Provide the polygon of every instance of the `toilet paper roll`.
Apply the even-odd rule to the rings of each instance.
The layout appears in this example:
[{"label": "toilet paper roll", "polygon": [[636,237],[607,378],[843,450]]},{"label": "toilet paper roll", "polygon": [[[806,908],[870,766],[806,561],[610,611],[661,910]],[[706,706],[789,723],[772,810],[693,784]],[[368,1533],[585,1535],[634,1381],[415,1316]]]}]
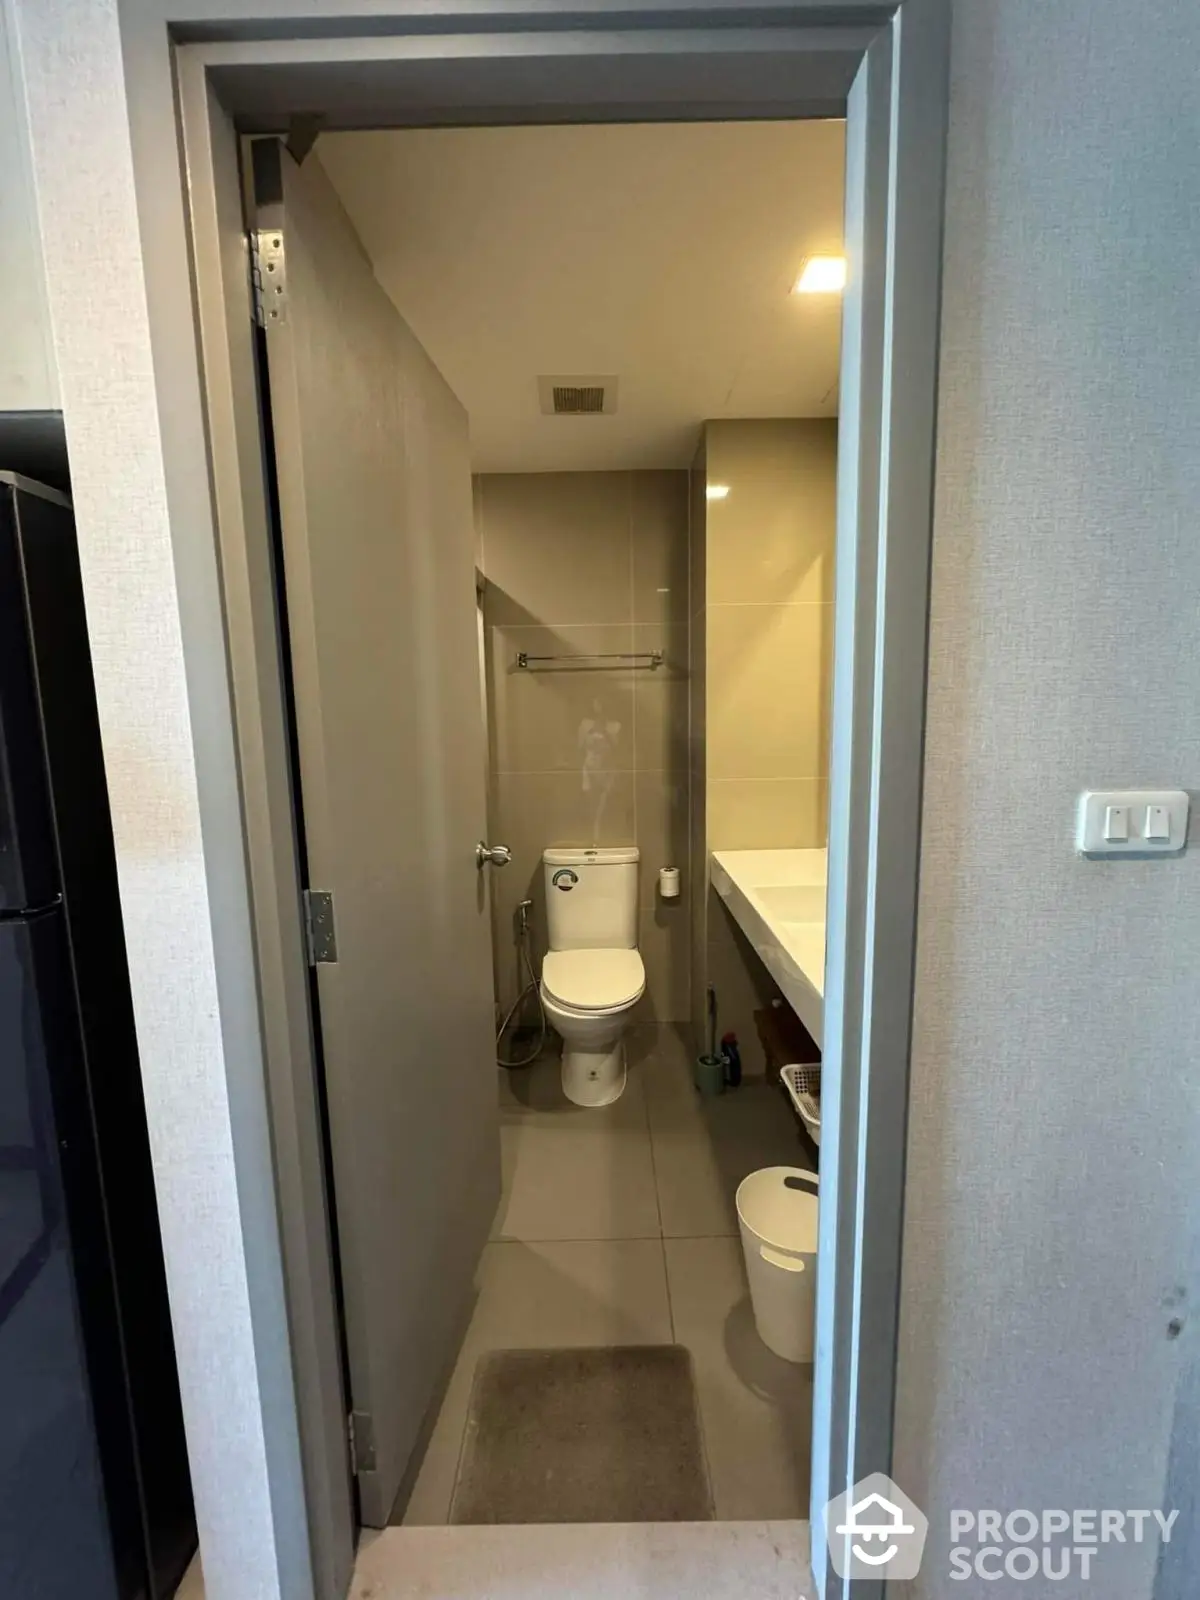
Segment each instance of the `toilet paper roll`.
[{"label": "toilet paper roll", "polygon": [[658,879],[660,896],[664,899],[671,899],[678,898],[680,894],[680,870],[676,867],[664,867],[659,870]]}]

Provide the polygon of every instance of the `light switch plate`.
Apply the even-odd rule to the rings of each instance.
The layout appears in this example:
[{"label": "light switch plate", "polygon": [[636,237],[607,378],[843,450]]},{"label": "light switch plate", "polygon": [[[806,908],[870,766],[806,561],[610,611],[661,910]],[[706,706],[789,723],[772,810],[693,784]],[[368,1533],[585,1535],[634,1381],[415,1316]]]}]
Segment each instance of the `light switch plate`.
[{"label": "light switch plate", "polygon": [[[1185,790],[1135,790],[1131,791],[1085,791],[1080,797],[1077,819],[1076,848],[1089,857],[1133,857],[1143,859],[1181,854],[1186,845],[1189,824],[1190,796]],[[1113,808],[1123,808],[1128,820],[1127,837],[1122,839],[1107,838],[1105,830]],[[1149,836],[1151,807],[1163,808],[1168,822],[1166,838]]]}]

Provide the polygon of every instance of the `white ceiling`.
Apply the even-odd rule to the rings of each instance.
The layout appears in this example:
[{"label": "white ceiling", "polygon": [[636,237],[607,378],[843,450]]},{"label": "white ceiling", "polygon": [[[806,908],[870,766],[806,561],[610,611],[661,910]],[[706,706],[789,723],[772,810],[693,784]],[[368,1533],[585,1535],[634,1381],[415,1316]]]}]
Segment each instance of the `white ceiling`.
[{"label": "white ceiling", "polygon": [[[788,293],[805,255],[841,251],[844,123],[828,121],[419,130],[324,135],[317,150],[373,260],[378,278],[469,411],[474,465],[481,471],[585,470],[689,464],[703,419],[835,415],[840,296],[799,297]],[[539,410],[537,378],[544,375],[617,375],[619,408],[613,416],[546,417]]]}]

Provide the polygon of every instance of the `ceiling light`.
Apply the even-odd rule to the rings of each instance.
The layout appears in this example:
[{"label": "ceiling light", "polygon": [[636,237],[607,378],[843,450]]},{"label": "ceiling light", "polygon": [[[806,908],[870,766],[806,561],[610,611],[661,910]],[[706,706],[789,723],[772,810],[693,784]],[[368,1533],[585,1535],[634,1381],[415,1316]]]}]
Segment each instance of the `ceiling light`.
[{"label": "ceiling light", "polygon": [[807,259],[793,288],[793,294],[819,294],[840,292],[844,289],[847,272],[846,258],[842,256],[814,256]]},{"label": "ceiling light", "polygon": [[729,495],[730,489],[729,485],[723,484],[710,484],[706,485],[706,499],[710,501],[716,501],[723,500]]}]

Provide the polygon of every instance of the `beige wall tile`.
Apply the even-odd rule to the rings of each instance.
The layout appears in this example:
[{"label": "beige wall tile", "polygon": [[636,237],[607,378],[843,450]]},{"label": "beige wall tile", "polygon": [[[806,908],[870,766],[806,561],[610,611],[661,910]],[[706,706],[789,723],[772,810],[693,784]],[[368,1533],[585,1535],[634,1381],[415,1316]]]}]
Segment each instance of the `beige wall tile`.
[{"label": "beige wall tile", "polygon": [[688,832],[688,785],[685,772],[638,771],[636,775],[636,828],[642,868],[640,890],[643,903],[655,899],[657,872],[661,866],[676,866],[680,869],[683,887],[682,899],[686,899],[690,874],[690,844]]},{"label": "beige wall tile", "polygon": [[[641,854],[639,944],[647,968],[648,994],[639,1008],[640,1018],[687,1023],[691,982],[691,908],[688,784],[685,773],[638,772],[636,782],[638,843]],[[663,901],[657,891],[657,872],[662,865],[677,865],[681,872],[681,894],[677,901]]]},{"label": "beige wall tile", "polygon": [[693,615],[704,607],[706,590],[706,472],[702,451],[698,454],[697,463],[689,474],[689,612]]},{"label": "beige wall tile", "polygon": [[581,771],[585,761],[622,771],[634,768],[634,691],[639,674],[631,665],[593,666],[565,663],[520,669],[515,663],[518,653],[572,657],[630,651],[633,647],[633,631],[628,624],[550,628],[499,626],[488,630],[496,771]]},{"label": "beige wall tile", "polygon": [[632,618],[636,622],[686,621],[689,606],[688,507],[689,478],[687,472],[663,470],[631,472],[632,584]]},{"label": "beige wall tile", "polygon": [[521,974],[515,917],[516,909],[521,899],[530,898],[534,903],[531,924],[535,969],[540,974],[540,958],[546,947],[545,899],[542,882],[540,828],[532,825],[524,830],[511,821],[514,810],[522,803],[520,797],[507,792],[513,779],[501,778],[498,785],[497,821],[492,831],[493,841],[510,844],[514,857],[508,866],[498,870],[486,869],[486,888],[491,898],[494,967],[497,1001],[505,1010],[525,980]]},{"label": "beige wall tile", "polygon": [[[706,988],[708,977],[707,942],[707,924],[706,917],[697,918],[694,909],[691,929],[690,962],[690,1043],[697,1054],[707,1049]],[[697,895],[694,904],[701,899]]]},{"label": "beige wall tile", "polygon": [[[689,812],[690,968],[691,982],[692,1042],[698,1049],[703,1033],[704,990],[707,970],[707,889],[708,867],[706,781],[702,688],[704,681],[702,655],[700,669],[690,679],[691,698]],[[703,612],[693,619],[693,643],[697,621],[703,623]]]},{"label": "beige wall tile", "polygon": [[698,883],[706,870],[708,827],[708,809],[705,785],[694,780],[689,784],[689,809],[690,813],[689,834],[690,863],[693,882]]},{"label": "beige wall tile", "polygon": [[[492,897],[493,967],[496,1004],[504,1014],[528,981],[518,935],[515,914],[519,901],[527,897],[534,900],[534,909],[531,915],[531,951],[535,976],[540,978],[541,960],[546,948],[545,913],[539,862],[537,868],[515,875],[515,863],[494,876],[490,892]],[[536,1007],[531,996],[528,1006],[526,1020],[536,1020]]]},{"label": "beige wall tile", "polygon": [[689,674],[688,651],[689,628],[687,623],[640,625],[633,628],[633,649],[639,652],[659,650],[665,655],[664,664],[654,669],[638,668],[633,675],[636,755],[635,765],[639,768],[679,770],[686,773],[689,763]]},{"label": "beige wall tile", "polygon": [[828,785],[825,779],[711,781],[707,787],[706,804],[708,849],[824,848],[828,833]]},{"label": "beige wall tile", "polygon": [[613,772],[603,783],[585,788],[578,773],[540,773],[501,774],[499,784],[499,814],[505,842],[514,850],[541,852],[546,846],[588,846],[628,845],[635,842],[633,773]]},{"label": "beige wall tile", "polygon": [[540,854],[548,845],[627,845],[635,842],[633,774],[614,773],[610,792],[583,791],[578,773],[539,773],[498,775],[495,842],[507,844],[514,854],[510,865],[492,874],[494,947],[497,972],[502,975],[513,968],[512,914],[518,901],[528,895],[535,903],[535,947],[539,963],[547,943]]},{"label": "beige wall tile", "polygon": [[688,685],[689,719],[688,734],[689,764],[693,774],[703,777],[706,765],[707,631],[707,612],[703,608],[692,616],[689,627],[688,656]]},{"label": "beige wall tile", "polygon": [[726,499],[703,502],[693,483],[692,598],[689,698],[689,763],[692,775],[691,865],[694,885],[690,933],[693,1029],[704,1028],[704,985],[711,976],[721,981],[724,1008],[734,1012],[737,1030],[757,1053],[750,1030],[755,998],[769,980],[757,959],[732,930],[722,903],[704,891],[712,848],[810,847],[825,844],[830,723],[833,569],[836,527],[836,422],[828,419],[712,421],[705,428],[702,455],[706,482],[729,485]]},{"label": "beige wall tile", "polygon": [[704,779],[693,772],[689,795],[690,825],[689,860],[690,922],[689,930],[693,1043],[698,1039],[697,1024],[702,1018],[707,967],[707,884],[708,878],[707,811]]},{"label": "beige wall tile", "polygon": [[822,418],[793,421],[718,422],[707,425],[708,479],[729,485],[729,496],[707,506],[705,549],[707,600],[708,604],[832,600],[836,517],[836,423]]},{"label": "beige wall tile", "polygon": [[485,556],[489,583],[489,620],[493,623],[533,624],[626,623],[631,619],[632,562],[630,474],[602,473],[498,474],[481,477]]},{"label": "beige wall tile", "polygon": [[834,558],[833,478],[819,488],[829,490],[826,504],[818,487],[799,475],[779,473],[748,478],[732,487],[728,498],[710,505],[707,522],[707,603],[749,603],[832,600],[833,594]]},{"label": "beige wall tile", "polygon": [[707,609],[706,755],[708,779],[812,777],[825,775],[828,761],[828,633],[832,624],[832,607],[821,605],[738,606],[710,605]]},{"label": "beige wall tile", "polygon": [[695,1049],[701,1039],[706,977],[707,914],[705,905],[707,890],[706,783],[706,622],[704,604],[705,471],[703,442],[690,476],[689,548],[691,613],[688,640],[688,715],[687,746],[689,781],[689,841],[688,845],[690,1041]]},{"label": "beige wall tile", "polygon": [[673,905],[656,900],[640,907],[638,941],[647,976],[647,989],[635,1011],[636,1020],[687,1023],[690,1013],[690,965],[687,912],[684,902]]},{"label": "beige wall tile", "polygon": [[730,483],[737,472],[815,471],[828,469],[830,458],[836,458],[837,422],[836,418],[757,418],[753,419],[716,419],[706,423],[704,441],[705,460],[709,481]]},{"label": "beige wall tile", "polygon": [[475,563],[478,571],[486,574],[484,539],[482,481],[477,474],[472,480],[473,523],[475,538]]},{"label": "beige wall tile", "polygon": [[[492,750],[489,820],[492,837],[514,850],[512,865],[491,877],[497,997],[507,1007],[521,982],[514,931],[514,911],[521,898],[532,898],[536,969],[547,946],[540,857],[547,844],[640,844],[644,856],[639,896],[652,978],[647,1014],[686,1021],[691,970],[690,862],[698,853],[689,837],[688,673],[689,476],[685,471],[596,474],[490,475],[477,479],[487,590],[489,712]],[[654,673],[634,667],[515,669],[516,654],[579,654],[664,649],[668,664]],[[590,719],[603,726],[610,740],[601,769],[585,790],[580,729]],[[677,906],[662,907],[656,899],[656,869],[666,863],[680,866],[686,887]]]},{"label": "beige wall tile", "polygon": [[819,775],[825,778],[829,776],[832,739],[833,664],[834,650],[834,607],[831,603],[812,610],[820,612],[819,670],[820,674],[819,705],[818,709],[821,722],[821,745]]}]

